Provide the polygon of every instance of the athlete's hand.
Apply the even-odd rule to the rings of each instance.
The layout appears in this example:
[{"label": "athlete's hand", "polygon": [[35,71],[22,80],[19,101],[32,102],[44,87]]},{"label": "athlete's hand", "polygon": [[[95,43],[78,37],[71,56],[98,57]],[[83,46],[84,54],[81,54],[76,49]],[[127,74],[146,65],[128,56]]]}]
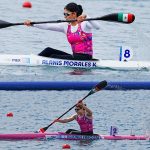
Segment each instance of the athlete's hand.
[{"label": "athlete's hand", "polygon": [[54,123],[59,122],[59,119],[55,119],[54,122]]},{"label": "athlete's hand", "polygon": [[76,105],[77,106],[82,106],[83,105],[83,101],[82,103],[83,100],[79,100]]},{"label": "athlete's hand", "polygon": [[31,21],[30,20],[26,20],[24,23],[24,25],[28,26],[32,26]]},{"label": "athlete's hand", "polygon": [[86,18],[88,16],[84,15],[81,15],[77,17],[77,19],[78,23],[83,22]]},{"label": "athlete's hand", "polygon": [[83,100],[79,100],[78,103],[82,103]]}]

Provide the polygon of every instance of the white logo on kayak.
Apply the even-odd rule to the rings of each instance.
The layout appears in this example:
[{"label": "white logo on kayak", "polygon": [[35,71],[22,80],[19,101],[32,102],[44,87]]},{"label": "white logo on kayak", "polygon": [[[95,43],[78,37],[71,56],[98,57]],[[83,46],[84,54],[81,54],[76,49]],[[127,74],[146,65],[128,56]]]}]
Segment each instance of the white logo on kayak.
[{"label": "white logo on kayak", "polygon": [[30,58],[20,58],[22,59],[18,58],[12,58],[11,61],[16,63],[20,63],[20,62],[28,64],[30,63]]},{"label": "white logo on kayak", "polygon": [[22,60],[20,59],[14,58],[13,57],[12,62],[20,62]]}]

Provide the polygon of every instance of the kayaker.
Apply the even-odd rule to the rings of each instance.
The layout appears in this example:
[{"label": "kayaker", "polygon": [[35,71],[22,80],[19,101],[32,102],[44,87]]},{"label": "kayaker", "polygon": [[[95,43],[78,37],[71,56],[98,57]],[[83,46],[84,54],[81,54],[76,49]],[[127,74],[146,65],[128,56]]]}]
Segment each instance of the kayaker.
[{"label": "kayaker", "polygon": [[75,120],[76,120],[80,127],[80,129],[81,131],[73,129],[69,129],[65,132],[68,134],[77,134],[92,135],[93,133],[93,118],[92,111],[81,101],[79,101],[75,108],[75,112],[77,113],[68,118],[64,119],[56,119],[55,122],[63,123],[67,123],[72,121]]},{"label": "kayaker", "polygon": [[83,10],[81,5],[77,5],[76,3],[68,3],[64,8],[64,18],[67,20],[77,19],[78,20],[70,23],[64,22],[66,23],[52,23],[40,24],[36,24],[32,25],[31,23],[32,22],[28,20],[23,23],[28,26],[33,26],[42,29],[56,31],[61,32],[66,34],[68,41],[71,45],[72,50],[73,54],[71,54],[58,50],[48,47],[45,49],[40,53],[37,55],[48,57],[64,59],[86,60],[88,60],[92,59],[93,53],[92,34],[92,29],[99,29],[99,25],[98,21],[84,21],[88,16],[83,14]]}]

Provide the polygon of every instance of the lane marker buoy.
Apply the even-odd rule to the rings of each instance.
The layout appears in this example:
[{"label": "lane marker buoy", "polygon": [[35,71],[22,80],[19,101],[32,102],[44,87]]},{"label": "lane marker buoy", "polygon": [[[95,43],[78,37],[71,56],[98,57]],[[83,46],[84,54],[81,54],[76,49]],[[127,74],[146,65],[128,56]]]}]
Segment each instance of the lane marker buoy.
[{"label": "lane marker buoy", "polygon": [[31,8],[32,6],[31,2],[27,1],[25,1],[22,6],[25,8]]}]

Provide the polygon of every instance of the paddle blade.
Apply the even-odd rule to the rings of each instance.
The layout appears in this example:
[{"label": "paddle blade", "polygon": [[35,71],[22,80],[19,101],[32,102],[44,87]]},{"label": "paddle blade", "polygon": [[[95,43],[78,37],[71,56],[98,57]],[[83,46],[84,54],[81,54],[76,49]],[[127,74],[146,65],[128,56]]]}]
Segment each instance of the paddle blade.
[{"label": "paddle blade", "polygon": [[125,14],[127,13],[112,13],[114,14],[109,14],[99,18],[96,19],[99,20],[114,22],[119,22],[128,24],[133,22],[135,19],[135,18],[134,14],[129,13]]},{"label": "paddle blade", "polygon": [[5,28],[13,25],[14,24],[4,21],[0,20],[0,28]]},{"label": "paddle blade", "polygon": [[107,81],[105,80],[103,81],[102,81],[95,86],[90,92],[88,95],[90,95],[99,91],[107,86]]},{"label": "paddle blade", "polygon": [[48,125],[47,127],[41,128],[38,130],[38,132],[43,133],[49,128]]},{"label": "paddle blade", "polygon": [[95,88],[96,92],[106,87],[107,85],[107,81],[105,80],[101,82],[96,85]]},{"label": "paddle blade", "polygon": [[[43,128],[40,128],[38,131],[38,132],[43,133],[52,125],[55,123],[55,119],[52,123],[47,126]],[[61,118],[61,116],[58,118],[56,119],[59,119]]]},{"label": "paddle blade", "polygon": [[43,133],[48,129],[42,128],[38,130],[39,133]]}]

